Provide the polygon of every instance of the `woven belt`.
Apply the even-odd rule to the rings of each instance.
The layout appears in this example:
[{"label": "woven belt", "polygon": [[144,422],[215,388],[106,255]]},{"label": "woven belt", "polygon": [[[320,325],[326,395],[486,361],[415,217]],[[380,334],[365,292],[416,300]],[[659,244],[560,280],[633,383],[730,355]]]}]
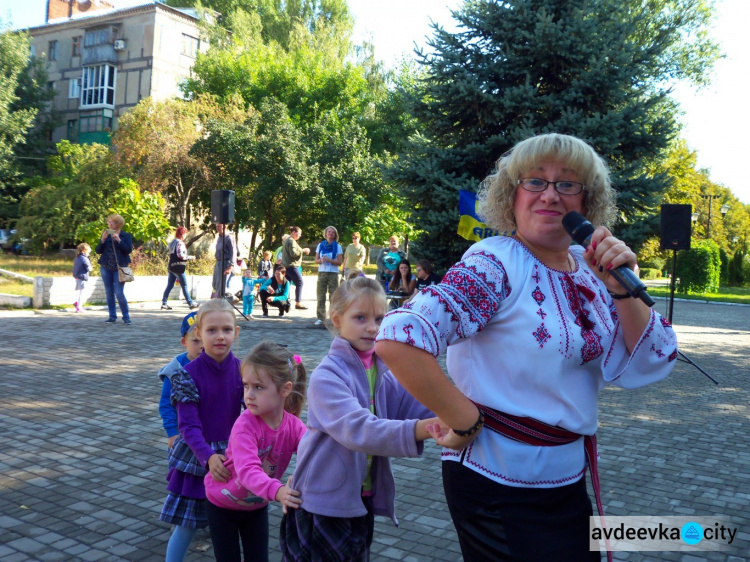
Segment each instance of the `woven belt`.
[{"label": "woven belt", "polygon": [[[474,402],[477,407],[485,414],[484,426],[489,429],[514,441],[539,446],[558,446],[572,443],[583,437],[587,461],[596,503],[599,514],[604,527],[604,512],[601,497],[601,491],[598,470],[598,455],[595,435],[581,435],[557,426],[553,426],[532,418],[511,415]],[[607,556],[608,562],[612,562],[612,554],[607,539]]]}]

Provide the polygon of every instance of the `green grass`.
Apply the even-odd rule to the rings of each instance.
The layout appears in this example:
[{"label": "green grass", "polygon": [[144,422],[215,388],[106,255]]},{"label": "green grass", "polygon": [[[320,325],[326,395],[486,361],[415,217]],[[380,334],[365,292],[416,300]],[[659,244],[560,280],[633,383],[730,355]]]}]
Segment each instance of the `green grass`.
[{"label": "green grass", "polygon": [[[746,287],[721,287],[718,293],[692,293],[686,294],[675,291],[675,298],[679,298],[691,300],[699,300],[717,302],[724,302],[744,304],[750,304],[750,288]],[[667,286],[663,287],[649,287],[648,292],[651,296],[670,297],[670,288]]]},{"label": "green grass", "polygon": [[0,293],[33,297],[33,284],[29,283],[13,278],[0,275]]},{"label": "green grass", "polygon": [[54,277],[71,275],[73,260],[63,258],[58,256],[52,257],[18,256],[2,253],[0,256],[0,268],[31,277],[40,276]]}]

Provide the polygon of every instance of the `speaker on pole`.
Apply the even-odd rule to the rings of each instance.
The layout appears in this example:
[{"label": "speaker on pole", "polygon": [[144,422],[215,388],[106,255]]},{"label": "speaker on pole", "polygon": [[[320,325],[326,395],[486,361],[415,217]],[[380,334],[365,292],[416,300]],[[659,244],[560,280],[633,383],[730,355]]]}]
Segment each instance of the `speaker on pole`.
[{"label": "speaker on pole", "polygon": [[661,218],[660,249],[665,250],[689,250],[691,246],[691,235],[692,223],[691,219],[692,209],[692,205],[686,204],[663,204],[661,207]]},{"label": "speaker on pole", "polygon": [[234,220],[235,194],[234,190],[213,190],[211,197],[211,206],[212,222],[215,224],[232,224]]}]

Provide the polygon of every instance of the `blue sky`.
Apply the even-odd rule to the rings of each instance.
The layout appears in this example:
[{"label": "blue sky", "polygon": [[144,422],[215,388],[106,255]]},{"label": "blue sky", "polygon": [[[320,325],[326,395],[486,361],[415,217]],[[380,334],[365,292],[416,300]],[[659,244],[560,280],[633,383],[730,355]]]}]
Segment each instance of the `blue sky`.
[{"label": "blue sky", "polygon": [[[746,140],[750,130],[750,111],[746,108],[750,86],[750,50],[746,38],[746,26],[750,19],[750,0],[717,0],[717,16],[712,34],[721,44],[726,58],[717,63],[711,85],[698,92],[683,84],[675,84],[675,95],[683,108],[683,135],[692,150],[698,151],[698,167],[709,168],[711,179],[730,188],[741,201],[750,205],[750,181],[743,163],[746,156],[743,150],[750,145]],[[461,5],[460,0],[348,0],[355,18],[355,40],[371,39],[375,45],[376,56],[390,66],[395,65],[402,56],[410,56],[415,44],[423,47],[430,32],[429,23],[431,19],[450,29],[454,28],[449,11]],[[0,0],[0,16],[5,21],[11,20],[16,28],[43,24],[47,0]],[[126,5],[127,1],[120,0],[117,5]]]}]

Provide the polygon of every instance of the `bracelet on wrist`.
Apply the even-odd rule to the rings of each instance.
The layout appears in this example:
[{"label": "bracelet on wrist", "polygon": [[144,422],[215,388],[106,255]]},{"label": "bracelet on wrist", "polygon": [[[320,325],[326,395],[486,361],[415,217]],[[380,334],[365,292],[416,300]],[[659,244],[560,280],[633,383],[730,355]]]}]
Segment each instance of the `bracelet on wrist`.
[{"label": "bracelet on wrist", "polygon": [[628,293],[622,294],[618,294],[611,292],[609,292],[610,297],[614,300],[622,300],[627,299],[633,297]]},{"label": "bracelet on wrist", "polygon": [[455,434],[460,437],[466,437],[471,436],[478,432],[483,426],[485,417],[483,412],[477,407],[479,414],[478,418],[473,426],[466,430],[461,430],[451,429]]}]

